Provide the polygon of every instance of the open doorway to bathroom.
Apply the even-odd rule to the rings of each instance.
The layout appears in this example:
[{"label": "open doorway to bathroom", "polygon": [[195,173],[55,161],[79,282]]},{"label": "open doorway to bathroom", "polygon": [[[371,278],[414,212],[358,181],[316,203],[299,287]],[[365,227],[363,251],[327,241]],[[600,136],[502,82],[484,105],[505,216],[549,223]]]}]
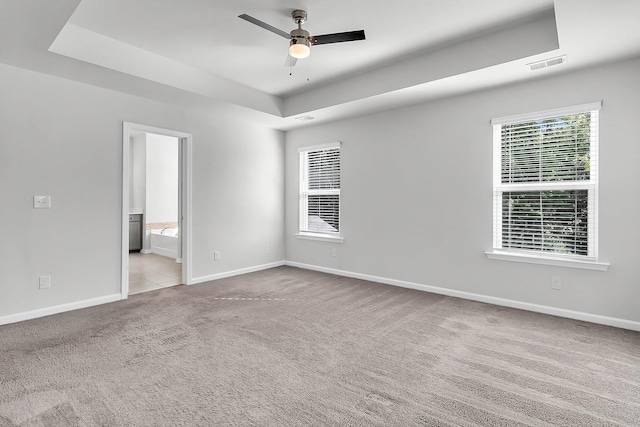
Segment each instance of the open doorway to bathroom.
[{"label": "open doorway to bathroom", "polygon": [[137,133],[131,136],[130,157],[130,188],[129,199],[130,203],[129,258],[129,295],[181,284],[181,265],[182,261],[180,253],[178,216],[179,212],[179,141],[177,137],[147,133]]},{"label": "open doorway to bathroom", "polygon": [[190,258],[189,244],[190,180],[190,154],[191,138],[190,134],[129,123],[123,124],[123,250],[122,299],[133,294],[183,284],[189,284]]}]

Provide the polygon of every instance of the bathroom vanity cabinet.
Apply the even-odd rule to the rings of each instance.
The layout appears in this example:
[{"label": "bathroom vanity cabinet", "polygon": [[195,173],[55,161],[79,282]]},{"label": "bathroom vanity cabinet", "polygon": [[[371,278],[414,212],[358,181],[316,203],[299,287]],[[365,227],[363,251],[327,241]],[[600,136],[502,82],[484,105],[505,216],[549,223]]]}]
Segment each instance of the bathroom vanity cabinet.
[{"label": "bathroom vanity cabinet", "polygon": [[138,251],[142,249],[142,214],[129,214],[129,251]]}]

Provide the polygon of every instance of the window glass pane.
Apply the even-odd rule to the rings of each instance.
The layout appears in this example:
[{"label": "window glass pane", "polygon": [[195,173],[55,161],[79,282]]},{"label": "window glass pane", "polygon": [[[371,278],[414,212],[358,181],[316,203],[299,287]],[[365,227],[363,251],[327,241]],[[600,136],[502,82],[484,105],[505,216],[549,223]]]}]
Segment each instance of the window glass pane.
[{"label": "window glass pane", "polygon": [[340,147],[333,145],[328,148],[320,147],[316,149],[300,150],[300,198],[299,231],[326,234],[338,234],[340,221],[339,209],[340,201]]},{"label": "window glass pane", "polygon": [[590,180],[590,172],[591,112],[566,116],[547,118],[534,121],[502,125],[501,134],[501,183],[512,183]]},{"label": "window glass pane", "polygon": [[336,149],[328,149],[308,152],[308,190],[331,189],[340,189],[340,151],[337,147]]},{"label": "window glass pane", "polygon": [[308,209],[307,211],[308,225],[308,231],[323,233],[335,233],[339,232],[339,195],[309,195],[306,197]]},{"label": "window glass pane", "polygon": [[588,255],[588,190],[561,190],[555,191],[504,192],[502,196],[502,247],[506,248],[530,250],[579,255]]}]

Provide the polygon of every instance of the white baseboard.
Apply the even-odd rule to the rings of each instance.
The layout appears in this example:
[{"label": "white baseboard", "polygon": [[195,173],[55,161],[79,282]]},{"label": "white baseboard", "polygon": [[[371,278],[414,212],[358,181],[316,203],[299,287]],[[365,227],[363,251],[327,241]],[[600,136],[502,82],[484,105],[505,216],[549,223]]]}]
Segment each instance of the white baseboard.
[{"label": "white baseboard", "polygon": [[519,301],[506,299],[427,285],[369,275],[290,261],[286,261],[285,265],[328,273],[346,277],[355,278],[369,281],[444,295],[502,306],[578,320],[636,331],[640,331],[640,322],[629,320],[598,315]]},{"label": "white baseboard", "polygon": [[121,300],[122,296],[118,293],[101,297],[48,307],[24,312],[3,316],[0,317],[0,325],[8,324],[37,318],[60,313],[94,306]]},{"label": "white baseboard", "polygon": [[[506,299],[410,282],[312,265],[290,261],[280,261],[191,279],[193,284],[200,283],[260,271],[285,265],[347,277],[355,278],[395,286],[423,291],[502,306],[546,314],[626,329],[640,332],[640,322],[563,309],[559,308]],[[3,325],[89,307],[122,300],[122,295],[118,293],[101,297],[8,315],[0,316],[0,325]]]},{"label": "white baseboard", "polygon": [[276,262],[254,266],[236,270],[205,276],[198,277],[192,279],[191,284],[197,284],[229,277],[260,271],[285,265],[285,261],[278,261]]},{"label": "white baseboard", "polygon": [[169,258],[177,259],[177,251],[165,248],[159,247],[152,247],[151,253],[161,256]]},{"label": "white baseboard", "polygon": [[[119,293],[97,298],[38,309],[4,316],[0,316],[0,325],[3,325],[65,312],[103,304],[118,301],[123,299],[122,294]],[[195,284],[245,274],[273,268],[285,265],[285,261],[277,261],[277,262],[260,265],[201,277],[193,278],[190,284]]]}]

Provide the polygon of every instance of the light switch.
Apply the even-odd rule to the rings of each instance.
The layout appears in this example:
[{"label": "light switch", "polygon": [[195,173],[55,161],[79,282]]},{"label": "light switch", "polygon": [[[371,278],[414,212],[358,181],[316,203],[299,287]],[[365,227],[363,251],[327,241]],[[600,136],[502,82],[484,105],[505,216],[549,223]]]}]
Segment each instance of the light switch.
[{"label": "light switch", "polygon": [[46,209],[51,208],[51,197],[49,196],[34,196],[33,199],[33,207],[37,209]]}]

